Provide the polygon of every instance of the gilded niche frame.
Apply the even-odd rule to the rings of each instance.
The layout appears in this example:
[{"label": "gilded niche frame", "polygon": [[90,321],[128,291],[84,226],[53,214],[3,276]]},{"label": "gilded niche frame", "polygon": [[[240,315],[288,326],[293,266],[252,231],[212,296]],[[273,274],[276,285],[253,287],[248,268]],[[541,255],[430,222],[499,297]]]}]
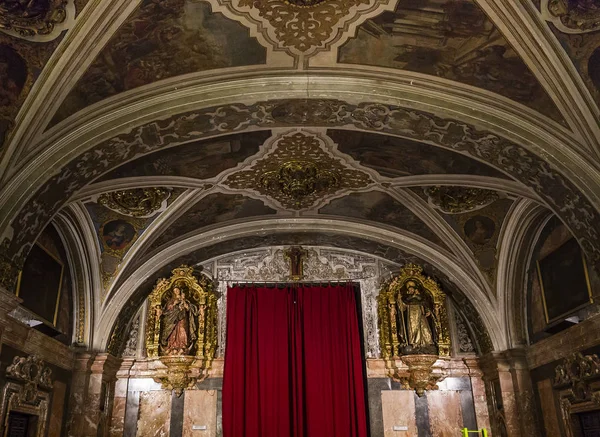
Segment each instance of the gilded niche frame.
[{"label": "gilded niche frame", "polygon": [[400,270],[399,274],[383,284],[382,288],[378,296],[378,323],[381,354],[388,364],[395,359],[403,356],[401,349],[402,344],[399,337],[395,309],[401,293],[408,281],[413,281],[423,291],[427,294],[433,304],[434,326],[438,337],[437,342],[438,356],[443,357],[450,357],[451,351],[451,341],[445,294],[435,280],[424,275],[422,267],[414,264],[407,264]]},{"label": "gilded niche frame", "polygon": [[194,274],[193,267],[183,266],[173,269],[171,278],[161,278],[148,298],[149,307],[146,325],[146,348],[148,358],[156,358],[163,356],[160,345],[161,319],[156,309],[163,306],[164,302],[168,299],[175,287],[184,287],[189,294],[189,298],[198,308],[197,328],[195,345],[193,349],[196,360],[203,360],[203,368],[209,369],[215,354],[217,343],[217,299],[212,281],[201,274],[198,278]]}]

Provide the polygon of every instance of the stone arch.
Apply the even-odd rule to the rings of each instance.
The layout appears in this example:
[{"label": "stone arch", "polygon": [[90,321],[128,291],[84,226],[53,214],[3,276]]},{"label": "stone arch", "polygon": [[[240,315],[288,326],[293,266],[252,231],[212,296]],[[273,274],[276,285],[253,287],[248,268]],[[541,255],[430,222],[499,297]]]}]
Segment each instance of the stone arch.
[{"label": "stone arch", "polygon": [[324,245],[353,250],[400,264],[411,262],[419,263],[442,283],[450,295],[456,294],[459,302],[470,304],[481,323],[480,338],[476,339],[483,350],[504,350],[506,338],[502,321],[497,317],[492,304],[469,274],[454,261],[417,241],[404,238],[392,232],[371,226],[327,219],[293,219],[293,227],[288,223],[279,219],[266,219],[242,225],[226,226],[185,239],[156,254],[141,266],[123,283],[112,301],[105,308],[100,318],[101,323],[96,326],[94,349],[118,352],[121,348],[120,340],[131,320],[159,277],[166,276],[175,265],[186,264],[192,265],[234,251],[276,245],[300,244],[309,245]]}]

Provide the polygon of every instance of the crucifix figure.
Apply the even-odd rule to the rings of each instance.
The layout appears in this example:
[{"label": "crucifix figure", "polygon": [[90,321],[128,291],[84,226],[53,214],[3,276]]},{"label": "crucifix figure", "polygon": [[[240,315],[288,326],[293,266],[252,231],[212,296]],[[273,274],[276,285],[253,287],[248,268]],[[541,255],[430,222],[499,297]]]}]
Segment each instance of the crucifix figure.
[{"label": "crucifix figure", "polygon": [[307,254],[306,250],[299,246],[294,246],[284,252],[284,255],[289,259],[290,263],[290,279],[294,281],[298,281],[302,279],[303,275],[303,265],[304,259]]}]

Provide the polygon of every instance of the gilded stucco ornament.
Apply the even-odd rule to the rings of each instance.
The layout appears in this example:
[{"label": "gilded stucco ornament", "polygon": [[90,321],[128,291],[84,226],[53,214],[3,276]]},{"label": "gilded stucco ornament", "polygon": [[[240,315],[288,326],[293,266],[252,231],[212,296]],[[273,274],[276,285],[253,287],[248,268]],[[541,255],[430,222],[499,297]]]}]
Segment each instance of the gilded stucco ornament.
[{"label": "gilded stucco ornament", "polygon": [[140,188],[125,190],[121,190],[100,195],[98,199],[98,203],[125,215],[135,217],[147,217],[152,215],[162,207],[164,202],[168,199],[171,193],[169,189],[160,187],[153,187],[151,188]]},{"label": "gilded stucco ornament", "polygon": [[455,186],[433,186],[425,189],[425,192],[428,197],[429,203],[438,209],[446,213],[453,214],[462,213],[482,208],[496,201],[499,197],[498,193],[488,190],[476,188]]},{"label": "gilded stucco ornament", "polygon": [[569,31],[584,32],[596,31],[600,29],[600,4],[595,0],[547,0],[547,10],[552,17],[559,20],[562,25]]},{"label": "gilded stucco ornament", "polygon": [[213,11],[221,12],[230,18],[238,21],[261,35],[260,43],[271,45],[275,51],[284,51],[291,56],[305,58],[322,51],[330,50],[334,44],[343,42],[353,34],[348,31],[350,27],[358,25],[369,17],[391,9],[395,3],[388,0],[212,0],[219,5],[213,5]]},{"label": "gilded stucco ornament", "polygon": [[53,32],[56,25],[64,22],[67,17],[68,0],[32,0],[28,1],[16,0],[5,0],[0,2],[0,29],[17,32],[20,36],[29,37],[37,35],[47,35]]},{"label": "gilded stucco ornament", "polygon": [[275,200],[285,209],[300,210],[314,206],[318,201],[343,189],[363,189],[374,182],[368,174],[349,166],[340,159],[333,156],[324,146],[323,140],[317,135],[306,132],[294,132],[278,138],[263,158],[259,159],[248,169],[231,174],[223,183],[231,189],[250,189],[260,194]]},{"label": "gilded stucco ornament", "polygon": [[198,381],[206,378],[215,354],[217,338],[217,298],[211,281],[204,276],[196,277],[192,267],[183,266],[173,269],[171,278],[159,279],[148,299],[149,309],[146,324],[146,349],[148,358],[158,358],[166,367],[166,371],[155,378],[166,389],[174,390],[179,395],[187,388],[191,387]]},{"label": "gilded stucco ornament", "polygon": [[[445,294],[435,280],[424,275],[422,267],[414,264],[407,264],[401,270],[398,275],[384,283],[378,297],[378,322],[380,338],[381,355],[384,360],[389,376],[412,388],[420,396],[427,390],[437,389],[436,383],[443,375],[433,373],[433,365],[441,357],[446,358],[450,356],[451,344]],[[397,363],[401,360],[408,368],[408,374],[401,372]]]}]

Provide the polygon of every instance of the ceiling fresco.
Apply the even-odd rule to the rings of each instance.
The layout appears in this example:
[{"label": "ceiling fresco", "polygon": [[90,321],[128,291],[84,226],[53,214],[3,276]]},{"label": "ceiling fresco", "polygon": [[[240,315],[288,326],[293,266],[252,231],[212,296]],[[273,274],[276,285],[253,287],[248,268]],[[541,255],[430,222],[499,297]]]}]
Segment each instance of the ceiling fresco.
[{"label": "ceiling fresco", "polygon": [[552,31],[570,58],[596,102],[600,103],[600,3],[595,0],[549,0],[544,5],[543,13],[551,21],[549,25]]},{"label": "ceiling fresco", "polygon": [[24,101],[48,60],[62,40],[62,36],[50,42],[35,42],[22,39],[0,32],[0,85],[0,134],[0,155],[10,133],[14,126],[15,119]]},{"label": "ceiling fresco", "polygon": [[264,205],[262,201],[250,198],[240,195],[233,195],[220,193],[216,193],[205,196],[168,226],[152,243],[148,248],[146,252],[148,253],[164,245],[171,243],[180,237],[186,234],[212,224],[224,222],[232,220],[259,216],[276,214],[275,210]]},{"label": "ceiling fresco", "polygon": [[111,39],[65,100],[52,121],[53,125],[89,105],[122,92],[160,80],[188,73],[238,66],[261,64],[266,63],[266,50],[251,36],[246,28],[220,14],[212,14],[210,6],[204,2],[191,2],[183,0],[145,0]]},{"label": "ceiling fresco", "polygon": [[563,123],[563,118],[550,98],[525,64],[503,36],[473,0],[405,0],[398,2],[395,10],[370,19],[360,26],[356,36],[339,49],[338,60],[342,63],[389,67],[437,76],[477,87],[508,97],[558,121]]},{"label": "ceiling fresco", "polygon": [[464,155],[445,149],[412,140],[381,135],[372,133],[359,132],[344,130],[330,129],[326,132],[338,146],[338,150],[351,156],[365,166],[371,168],[386,177],[396,177],[427,174],[468,174],[508,179],[505,174],[481,162]]},{"label": "ceiling fresco", "polygon": [[340,198],[332,200],[329,204],[320,209],[318,213],[346,217],[350,217],[368,220],[393,226],[397,228],[406,230],[422,237],[441,247],[447,248],[446,244],[416,215],[410,209],[387,194],[379,191],[371,191],[363,193],[356,193]]},{"label": "ceiling fresco", "polygon": [[98,181],[104,181],[126,177],[157,176],[179,176],[200,179],[209,179],[228,169],[233,168],[242,161],[258,152],[259,148],[271,135],[271,131],[259,131],[222,137],[217,140],[197,141],[149,154],[129,162],[102,176]]},{"label": "ceiling fresco", "polygon": [[[497,269],[497,261],[498,245],[502,226],[508,212],[514,201],[507,198],[502,198],[496,200],[485,206],[474,210],[452,214],[445,212],[439,211],[440,215],[450,224],[455,231],[465,242],[473,254],[477,262],[481,269],[486,275],[492,285],[495,284],[496,273]],[[423,191],[423,189],[415,188],[415,190]]]}]

